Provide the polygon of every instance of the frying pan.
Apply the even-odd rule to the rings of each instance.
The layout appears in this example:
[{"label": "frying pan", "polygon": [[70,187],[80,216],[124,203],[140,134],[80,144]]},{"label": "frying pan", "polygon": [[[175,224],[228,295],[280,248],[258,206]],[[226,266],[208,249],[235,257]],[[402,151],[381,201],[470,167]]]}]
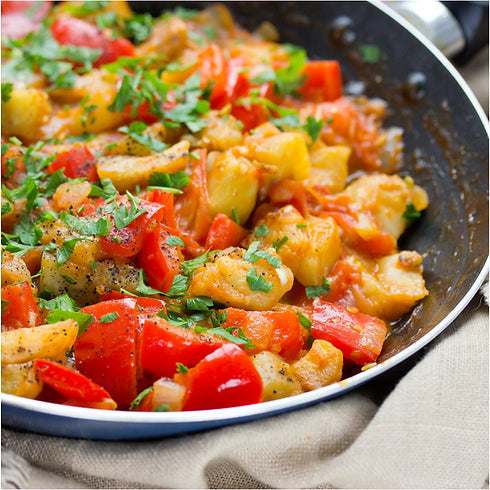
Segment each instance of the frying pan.
[{"label": "frying pan", "polygon": [[[370,97],[380,97],[388,102],[390,111],[386,126],[398,126],[404,128],[405,160],[401,175],[410,175],[429,193],[430,205],[423,215],[400,239],[400,248],[416,250],[424,256],[424,275],[430,295],[396,324],[386,341],[378,365],[337,384],[292,397],[250,406],[197,412],[157,413],[112,412],[63,406],[2,394],[2,423],[15,428],[61,436],[94,439],[144,439],[192,432],[268,416],[302,407],[340,395],[401,366],[417,354],[448,326],[466,306],[481,286],[488,272],[488,120],[473,94],[449,61],[429,42],[423,38],[406,22],[381,3],[336,2],[231,2],[228,6],[237,20],[245,27],[253,30],[264,20],[269,20],[278,28],[281,42],[290,42],[304,47],[311,58],[334,58],[340,61],[346,91],[361,90]],[[163,9],[173,9],[177,2],[132,2],[135,12],[149,11],[157,16]],[[368,63],[362,60],[360,49],[364,44],[379,48],[380,58]],[[187,8],[206,6],[210,3],[185,2]]]}]

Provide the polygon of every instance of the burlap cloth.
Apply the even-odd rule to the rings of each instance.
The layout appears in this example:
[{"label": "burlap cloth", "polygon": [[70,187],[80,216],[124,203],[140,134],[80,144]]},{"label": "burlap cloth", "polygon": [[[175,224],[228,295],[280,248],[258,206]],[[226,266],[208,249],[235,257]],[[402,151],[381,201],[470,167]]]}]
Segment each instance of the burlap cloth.
[{"label": "burlap cloth", "polygon": [[[359,488],[488,488],[489,456],[489,368],[488,307],[479,293],[453,324],[421,353],[401,368],[341,397],[303,409],[261,420],[190,435],[137,442],[101,442],[50,437],[2,428],[2,488]],[[484,50],[463,72],[488,114],[488,50]]]}]

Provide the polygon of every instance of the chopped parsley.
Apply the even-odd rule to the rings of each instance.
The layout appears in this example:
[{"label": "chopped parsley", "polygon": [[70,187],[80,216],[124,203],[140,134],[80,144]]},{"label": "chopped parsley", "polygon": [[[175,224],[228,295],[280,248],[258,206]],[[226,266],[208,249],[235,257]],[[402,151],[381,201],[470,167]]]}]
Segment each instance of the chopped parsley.
[{"label": "chopped parsley", "polygon": [[251,268],[247,274],[246,279],[247,283],[252,291],[258,291],[268,293],[273,289],[273,285],[267,281],[260,275],[257,274],[257,268]]},{"label": "chopped parsley", "polygon": [[101,316],[99,322],[100,323],[110,323],[120,318],[118,313],[116,312],[112,312]]},{"label": "chopped parsley", "polygon": [[407,202],[406,208],[402,216],[408,223],[410,223],[415,220],[419,218],[420,218],[421,214],[419,211],[417,211],[413,203],[409,202],[408,204]]},{"label": "chopped parsley", "polygon": [[276,268],[281,267],[281,258],[273,256],[268,252],[263,250],[259,250],[260,242],[255,240],[243,254],[242,258],[247,261],[253,264],[261,258],[265,259],[270,265]]},{"label": "chopped parsley", "polygon": [[319,286],[307,286],[305,287],[306,295],[308,298],[315,298],[329,293],[330,291],[330,284],[328,280],[324,277],[323,279],[322,277],[322,284]]}]

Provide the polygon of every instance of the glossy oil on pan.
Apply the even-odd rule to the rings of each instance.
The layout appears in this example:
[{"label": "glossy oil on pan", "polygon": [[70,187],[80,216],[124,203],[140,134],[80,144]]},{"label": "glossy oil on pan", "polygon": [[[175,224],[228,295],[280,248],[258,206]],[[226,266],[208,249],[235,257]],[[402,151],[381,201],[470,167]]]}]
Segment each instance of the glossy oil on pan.
[{"label": "glossy oil on pan", "polygon": [[[476,293],[486,277],[488,269],[488,119],[464,81],[442,54],[381,3],[336,2],[233,2],[227,5],[237,20],[246,28],[254,29],[264,20],[270,20],[278,29],[281,42],[290,42],[306,48],[310,58],[339,59],[347,92],[360,90],[370,97],[380,97],[388,102],[391,114],[385,126],[398,126],[404,129],[405,157],[401,175],[410,174],[429,194],[430,206],[400,240],[400,248],[416,250],[424,256],[424,275],[430,294],[411,313],[398,322],[386,341],[378,365],[339,383],[296,396],[249,406],[194,412],[153,413],[119,412],[69,407],[2,394],[2,424],[25,430],[68,437],[95,439],[145,439],[197,431],[255,419],[302,407],[340,395],[367,382],[407,360],[428,344],[454,320]],[[132,6],[136,12],[149,11],[155,15],[178,5],[173,2],[133,2]],[[362,62],[358,49],[364,45],[377,46],[381,56],[373,63]],[[210,3],[185,2],[187,8],[205,6]]]}]

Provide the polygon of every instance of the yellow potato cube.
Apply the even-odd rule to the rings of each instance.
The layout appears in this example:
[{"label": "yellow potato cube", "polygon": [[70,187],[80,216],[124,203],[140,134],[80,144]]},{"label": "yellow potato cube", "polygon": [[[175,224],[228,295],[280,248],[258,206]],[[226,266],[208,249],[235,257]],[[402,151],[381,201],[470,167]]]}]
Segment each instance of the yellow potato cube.
[{"label": "yellow potato cube", "polygon": [[40,137],[40,128],[46,120],[52,109],[46,92],[31,88],[24,88],[22,89],[12,89],[9,101],[1,103],[1,114],[2,134],[17,137],[26,143],[34,142]]},{"label": "yellow potato cube", "polygon": [[238,214],[241,223],[245,223],[255,207],[259,185],[259,173],[257,167],[244,157],[237,157],[231,152],[226,152],[216,159],[208,176],[208,189],[210,209],[211,215],[214,216],[219,213],[225,214],[229,217],[233,217],[234,208]]},{"label": "yellow potato cube", "polygon": [[1,334],[1,361],[2,365],[24,363],[39,358],[51,359],[56,361],[66,359],[66,352],[70,350],[76,340],[78,333],[78,323],[70,319],[56,323],[27,328],[21,328],[13,330],[3,331]]},{"label": "yellow potato cube", "polygon": [[313,343],[311,348],[305,356],[291,365],[292,371],[300,381],[302,386],[305,391],[309,391],[320,388],[339,381],[342,377],[343,359],[342,352],[327,341],[317,339]]},{"label": "yellow potato cube", "polygon": [[2,365],[1,370],[1,390],[2,392],[26,398],[35,399],[42,390],[43,386],[42,382],[36,379],[35,372],[33,365],[33,361],[19,364],[10,364]]}]

